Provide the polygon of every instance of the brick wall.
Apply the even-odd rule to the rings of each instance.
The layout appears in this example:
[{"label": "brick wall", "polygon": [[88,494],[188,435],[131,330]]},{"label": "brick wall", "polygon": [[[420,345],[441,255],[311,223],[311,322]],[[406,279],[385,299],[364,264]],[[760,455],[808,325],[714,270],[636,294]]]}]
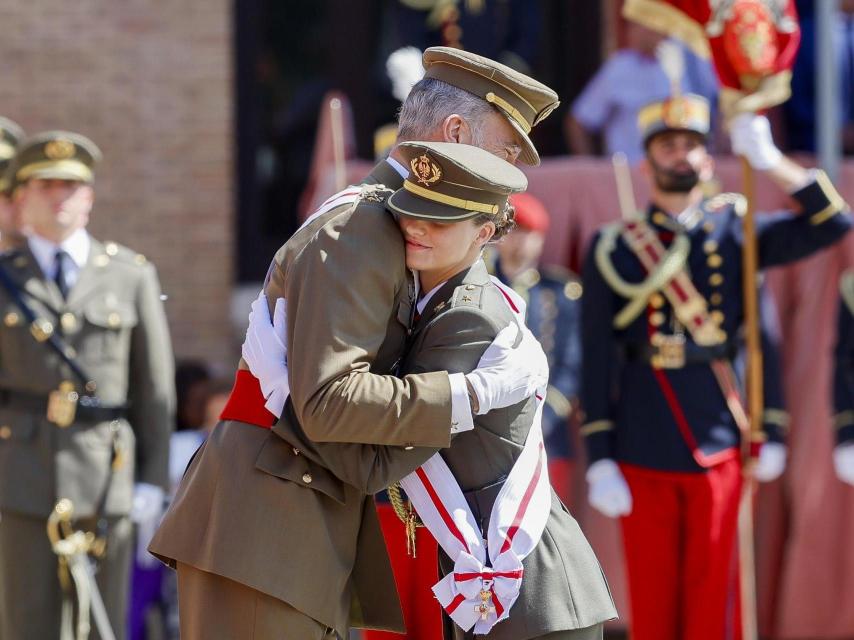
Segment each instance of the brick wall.
[{"label": "brick wall", "polygon": [[90,228],[95,237],[115,240],[147,255],[157,265],[164,291],[169,295],[167,309],[177,357],[196,356],[231,367],[234,363],[234,347],[227,313],[233,281],[233,141],[232,26],[231,3],[224,0],[184,0],[173,2],[150,0],[31,0],[1,3],[0,10],[0,114],[16,120],[30,133],[51,128],[71,129],[91,137],[102,149],[105,159],[96,175],[96,203]]}]

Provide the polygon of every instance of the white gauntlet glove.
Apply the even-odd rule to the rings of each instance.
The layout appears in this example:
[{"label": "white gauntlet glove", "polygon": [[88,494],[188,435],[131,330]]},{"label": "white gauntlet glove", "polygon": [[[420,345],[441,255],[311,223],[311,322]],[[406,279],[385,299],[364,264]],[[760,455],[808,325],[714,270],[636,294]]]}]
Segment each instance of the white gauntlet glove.
[{"label": "white gauntlet glove", "polygon": [[592,463],[586,473],[586,479],[589,485],[588,494],[588,500],[593,507],[607,517],[614,518],[630,514],[632,510],[632,498],[630,490],[622,473],[614,460],[605,458]]},{"label": "white gauntlet glove", "polygon": [[761,482],[770,482],[775,480],[781,476],[785,469],[786,465],[787,451],[785,445],[775,442],[764,442],[760,450],[758,462],[754,474],[755,478]]},{"label": "white gauntlet glove", "polygon": [[165,493],[161,487],[147,483],[136,483],[134,490],[130,518],[137,526],[136,560],[141,567],[151,567],[160,562],[146,550],[158,526],[163,512]]},{"label": "white gauntlet glove", "polygon": [[287,328],[286,301],[282,298],[277,298],[272,325],[270,321],[266,295],[262,291],[252,305],[245,340],[242,347],[242,355],[249,367],[251,372],[259,381],[262,392],[266,400],[265,407],[277,417],[281,417],[284,405],[290,391],[288,378],[287,353],[285,338]]},{"label": "white gauntlet glove", "polygon": [[521,332],[522,338],[518,346],[512,347],[520,331],[516,324],[511,324],[501,330],[481,358],[476,369],[465,376],[477,398],[478,404],[476,415],[483,415],[493,409],[508,407],[518,403],[533,395],[539,389],[546,387],[548,380],[548,362],[540,344],[527,327],[522,327]]},{"label": "white gauntlet glove", "polygon": [[836,446],[833,453],[834,465],[837,477],[842,481],[850,485],[854,485],[854,441]]},{"label": "white gauntlet glove", "polygon": [[734,154],[744,156],[755,170],[767,170],[772,169],[778,165],[782,159],[783,155],[775,145],[771,133],[770,124],[767,117],[748,112],[736,115],[729,121],[731,143],[731,147]]}]

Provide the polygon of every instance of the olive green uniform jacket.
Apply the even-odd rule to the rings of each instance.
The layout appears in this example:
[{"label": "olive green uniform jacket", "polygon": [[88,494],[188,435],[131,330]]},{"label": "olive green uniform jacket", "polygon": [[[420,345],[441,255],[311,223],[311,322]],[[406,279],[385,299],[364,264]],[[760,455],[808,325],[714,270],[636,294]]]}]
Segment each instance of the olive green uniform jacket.
[{"label": "olive green uniform jacket", "polygon": [[[403,380],[392,375],[403,353],[415,291],[405,268],[404,245],[396,223],[383,204],[390,192],[372,185],[399,188],[404,180],[385,161],[371,172],[359,202],[334,207],[308,222],[278,251],[266,289],[271,308],[278,296],[288,299],[288,358],[291,392],[282,417],[271,431],[236,421],[221,423],[191,463],[175,499],[149,549],[169,564],[181,562],[225,577],[282,600],[346,637],[348,626],[403,630],[403,622],[388,558],[371,495],[416,468],[437,449],[450,444],[451,404],[448,377],[444,372],[421,374]],[[363,442],[369,445],[316,443]]]},{"label": "olive green uniform jacket", "polygon": [[[525,640],[561,631],[591,627],[617,616],[607,584],[597,559],[575,520],[552,490],[551,512],[540,542],[523,562],[525,572],[520,595],[510,612],[510,617],[493,628],[488,637],[497,640]],[[430,299],[414,328],[401,369],[403,374],[446,370],[450,373],[472,371],[500,330],[516,321],[503,295],[491,281],[484,262],[479,260],[473,266],[448,280]],[[533,422],[536,400],[531,400],[475,417],[475,429],[455,436],[451,447],[441,451],[441,455],[456,478],[481,529],[486,532],[493,501],[521,452]],[[442,552],[440,556],[441,574],[445,575],[453,570],[453,562]],[[467,637],[455,625],[453,638]]]}]

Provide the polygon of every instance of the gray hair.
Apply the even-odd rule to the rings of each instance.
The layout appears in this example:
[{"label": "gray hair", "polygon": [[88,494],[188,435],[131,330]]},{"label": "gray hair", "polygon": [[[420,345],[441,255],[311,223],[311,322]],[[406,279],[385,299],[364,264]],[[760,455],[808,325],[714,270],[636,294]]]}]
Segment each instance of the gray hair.
[{"label": "gray hair", "polygon": [[494,109],[488,102],[469,92],[437,79],[423,78],[413,86],[399,112],[398,140],[418,140],[432,137],[445,119],[452,114],[458,114],[468,123],[472,130],[473,141],[476,145],[480,142],[483,118]]}]

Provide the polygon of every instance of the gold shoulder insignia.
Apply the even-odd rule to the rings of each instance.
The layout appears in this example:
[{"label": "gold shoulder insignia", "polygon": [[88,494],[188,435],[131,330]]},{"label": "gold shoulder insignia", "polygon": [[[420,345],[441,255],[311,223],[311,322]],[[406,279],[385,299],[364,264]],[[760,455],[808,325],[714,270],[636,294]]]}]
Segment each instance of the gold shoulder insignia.
[{"label": "gold shoulder insignia", "polygon": [[382,184],[366,184],[361,186],[359,201],[364,201],[378,203],[383,203],[395,192]]},{"label": "gold shoulder insignia", "polygon": [[482,299],[484,287],[479,285],[470,284],[466,284],[457,287],[454,292],[451,302],[451,308],[466,306],[480,308],[482,304]]}]

